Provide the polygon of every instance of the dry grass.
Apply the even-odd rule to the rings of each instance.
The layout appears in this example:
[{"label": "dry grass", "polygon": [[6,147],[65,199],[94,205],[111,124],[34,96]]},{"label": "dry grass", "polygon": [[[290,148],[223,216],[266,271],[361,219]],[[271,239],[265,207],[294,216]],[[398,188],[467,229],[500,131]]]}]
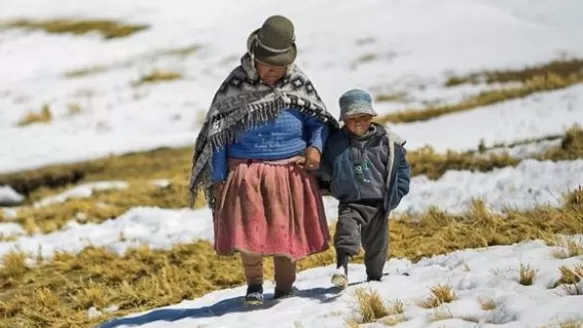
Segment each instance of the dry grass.
[{"label": "dry grass", "polygon": [[468,83],[476,84],[479,83],[494,83],[525,82],[530,80],[537,76],[553,74],[562,77],[568,77],[574,73],[580,73],[583,69],[583,60],[574,58],[560,58],[544,64],[529,66],[522,69],[514,70],[495,70],[475,73],[464,76],[453,76],[448,79],[445,86],[455,86]]},{"label": "dry grass", "polygon": [[359,324],[367,323],[371,323],[389,315],[390,313],[382,298],[377,291],[371,289],[367,289],[360,287],[355,289],[354,294],[355,301],[354,310],[354,317],[348,320],[350,322],[355,322]]},{"label": "dry grass", "polygon": [[530,286],[533,284],[536,277],[537,271],[529,266],[529,265],[520,264],[519,273],[519,283],[524,286]]},{"label": "dry grass", "polygon": [[0,23],[0,28],[21,28],[38,30],[42,30],[48,33],[57,34],[69,34],[80,35],[97,32],[101,34],[104,39],[110,39],[126,37],[135,33],[149,28],[149,25],[126,24],[119,22],[108,20],[88,20],[66,19],[40,20],[19,19]]},{"label": "dry grass", "polygon": [[539,328],[583,328],[583,319],[568,319],[558,322],[557,324],[545,325],[544,325]]},{"label": "dry grass", "polygon": [[[431,179],[439,179],[447,170],[466,170],[484,172],[490,171],[494,169],[509,166],[515,166],[519,164],[521,159],[513,158],[507,152],[485,154],[479,155],[479,151],[471,151],[463,152],[449,151],[445,153],[437,153],[430,147],[426,147],[415,151],[408,152],[407,158],[410,163],[412,175],[419,175],[424,174]],[[563,160],[571,160],[583,158],[583,130],[580,125],[575,124],[561,136],[561,144],[555,147],[551,147],[542,153],[531,157],[538,160],[550,160],[554,161]]]},{"label": "dry grass", "polygon": [[397,299],[389,302],[387,306],[387,309],[389,313],[387,316],[378,321],[383,324],[389,326],[393,326],[408,320],[407,316],[405,314],[405,303],[401,300]]},{"label": "dry grass", "polygon": [[400,92],[396,93],[387,93],[379,94],[375,96],[375,101],[378,102],[402,102],[407,96],[408,95],[404,92]]},{"label": "dry grass", "polygon": [[486,297],[482,297],[478,299],[481,309],[485,311],[489,311],[494,310],[497,306],[495,301],[491,298]]},{"label": "dry grass", "polygon": [[583,295],[583,289],[580,289],[578,285],[572,284],[574,285],[561,285],[561,287],[564,293],[564,295],[576,296]]},{"label": "dry grass", "polygon": [[190,147],[175,149],[161,148],[149,151],[129,153],[122,155],[110,156],[96,160],[80,162],[75,164],[53,165],[37,169],[7,174],[0,174],[0,184],[10,185],[19,193],[38,199],[41,195],[36,192],[43,189],[46,195],[46,189],[55,189],[70,186],[77,183],[104,180],[128,180],[171,179],[186,180],[190,172],[192,151]]},{"label": "dry grass", "polygon": [[556,247],[553,251],[553,256],[558,259],[565,259],[579,256],[583,255],[583,242],[580,240],[576,240],[572,238],[557,238],[552,245]]},{"label": "dry grass", "polygon": [[583,278],[583,263],[575,265],[572,269],[566,266],[561,266],[559,269],[561,273],[561,278],[557,282],[554,287],[558,287],[560,285],[572,285],[576,284],[580,282],[581,278]]},{"label": "dry grass", "polygon": [[52,113],[49,106],[47,105],[43,105],[41,109],[40,113],[32,112],[27,113],[18,123],[18,126],[25,126],[36,123],[46,123],[52,121],[53,117]]},{"label": "dry grass", "polygon": [[162,82],[167,81],[173,81],[182,78],[182,74],[177,72],[154,69],[149,73],[144,75],[137,80],[132,83],[133,86],[139,86],[147,84]]},{"label": "dry grass", "polygon": [[453,319],[453,315],[448,307],[445,307],[441,308],[437,308],[430,314],[429,318],[430,322],[435,322],[444,320]]},{"label": "dry grass", "polygon": [[453,290],[451,285],[444,285],[438,284],[430,289],[431,293],[429,297],[418,305],[424,308],[436,308],[445,303],[450,303],[458,298],[453,291]]},{"label": "dry grass", "polygon": [[99,65],[73,70],[64,73],[64,77],[69,78],[79,78],[102,73],[117,69],[122,69],[134,66],[141,62],[151,62],[163,57],[169,56],[179,59],[183,59],[191,55],[202,47],[198,44],[194,44],[183,47],[158,50],[137,56],[126,60],[105,65]]},{"label": "dry grass", "polygon": [[[77,183],[104,180],[117,180],[142,181],[150,179],[166,178],[177,181],[185,188],[184,183],[189,178],[192,152],[191,146],[177,149],[162,148],[149,151],[131,153],[119,156],[111,156],[100,159],[72,164],[56,165],[48,166],[43,168],[7,174],[0,174],[0,185],[10,185],[18,192],[29,197],[28,202],[50,193],[58,191]],[[518,165],[519,160],[512,158],[507,154],[497,154],[479,155],[477,151],[469,152],[458,152],[450,151],[444,154],[437,153],[430,148],[425,148],[417,151],[409,151],[408,158],[413,176],[424,174],[431,179],[436,179],[440,177],[448,170],[467,170],[485,172],[501,167]],[[575,125],[563,135],[561,145],[549,149],[533,158],[541,160],[567,160],[583,158],[583,131],[580,126]],[[186,205],[186,190],[171,189],[177,191],[175,198]]]},{"label": "dry grass", "polygon": [[[175,303],[203,295],[211,291],[235,286],[245,282],[238,257],[216,257],[211,242],[200,241],[185,245],[177,245],[169,250],[153,251],[147,248],[132,250],[122,257],[105,249],[89,247],[77,255],[58,253],[52,261],[29,268],[23,268],[20,255],[13,257],[9,270],[0,269],[0,324],[16,327],[35,327],[40,326],[63,327],[86,327],[104,318],[91,320],[87,318],[87,306],[94,306],[99,310],[111,305],[119,305],[119,311],[104,316],[117,316]],[[391,242],[390,255],[394,257],[405,257],[415,261],[423,257],[446,253],[454,250],[495,245],[506,245],[525,240],[542,238],[549,241],[556,234],[574,234],[583,232],[582,216],[583,203],[567,203],[561,208],[540,208],[525,212],[510,212],[507,217],[489,213],[481,203],[476,203],[474,209],[463,215],[453,216],[434,210],[415,217],[400,217],[391,223],[389,234]],[[300,270],[335,263],[335,253],[331,250],[300,261],[298,265]],[[445,303],[454,299],[446,288],[434,288],[436,303]],[[377,317],[384,313],[392,314],[392,309],[381,303],[368,312]],[[266,261],[265,273],[268,278],[273,273],[271,261]],[[362,254],[355,258],[355,262],[362,262]]]},{"label": "dry grass", "polygon": [[[131,183],[128,189],[117,190],[95,191],[92,197],[83,199],[71,199],[61,203],[52,204],[44,207],[25,207],[18,211],[16,217],[11,220],[28,225],[27,231],[32,232],[39,231],[45,233],[60,230],[70,219],[75,218],[81,222],[99,223],[107,219],[118,217],[129,209],[136,206],[154,206],[166,208],[180,208],[188,206],[187,180],[173,180],[167,188],[161,188],[146,181],[142,181]],[[197,206],[202,205],[203,199],[199,199]]]},{"label": "dry grass", "polygon": [[381,123],[407,123],[420,121],[424,121],[444,115],[473,109],[477,107],[490,105],[505,101],[522,98],[535,93],[561,89],[579,83],[583,82],[583,72],[579,71],[574,71],[567,75],[556,74],[552,72],[531,76],[519,86],[505,87],[500,87],[496,89],[484,91],[476,95],[468,97],[455,104],[430,106],[423,108],[408,109],[401,111],[379,116],[374,120]]},{"label": "dry grass", "polygon": [[[0,175],[0,185],[5,184],[10,185],[17,191],[28,196],[26,204],[37,201],[43,197],[62,191],[78,183],[105,180],[126,180],[130,182],[130,188],[123,190],[102,191],[87,199],[75,199],[41,208],[26,206],[18,211],[16,221],[24,225],[28,233],[41,232],[50,232],[59,229],[70,219],[81,215],[86,222],[99,222],[120,215],[132,207],[139,205],[175,208],[188,206],[187,182],[190,173],[191,147],[178,149],[161,149],[118,156],[112,156],[102,159],[74,164],[60,165],[11,174]],[[519,162],[506,155],[477,156],[474,154],[449,152],[445,155],[434,153],[430,148],[408,153],[413,175],[425,174],[432,179],[440,178],[447,170],[463,170],[486,171],[509,165],[515,165]],[[583,131],[579,128],[573,128],[566,133],[560,146],[548,150],[539,156],[540,159],[570,159],[583,157]],[[150,185],[150,179],[169,179],[172,184],[167,188],[161,188]],[[570,193],[571,203],[578,204],[583,203],[583,193]],[[197,206],[204,205],[204,199],[198,198]]]},{"label": "dry grass", "polygon": [[3,277],[9,279],[17,277],[23,274],[29,270],[26,264],[26,254],[18,251],[13,250],[5,254],[2,259],[3,273]]}]

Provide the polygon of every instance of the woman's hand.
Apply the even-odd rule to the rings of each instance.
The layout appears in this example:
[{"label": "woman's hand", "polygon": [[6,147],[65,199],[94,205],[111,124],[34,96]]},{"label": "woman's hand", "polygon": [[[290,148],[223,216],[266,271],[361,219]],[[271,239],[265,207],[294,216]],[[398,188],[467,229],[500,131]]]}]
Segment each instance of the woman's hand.
[{"label": "woman's hand", "polygon": [[312,170],[314,171],[319,169],[320,165],[321,156],[320,152],[317,148],[313,147],[307,147],[304,155],[306,160],[305,164],[305,168],[308,170]]}]

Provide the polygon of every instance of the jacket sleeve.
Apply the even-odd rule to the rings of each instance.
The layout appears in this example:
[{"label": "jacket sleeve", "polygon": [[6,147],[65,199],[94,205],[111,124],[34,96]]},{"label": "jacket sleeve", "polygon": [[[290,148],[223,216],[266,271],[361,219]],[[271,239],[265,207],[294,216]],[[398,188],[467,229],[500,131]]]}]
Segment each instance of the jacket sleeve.
[{"label": "jacket sleeve", "polygon": [[403,197],[407,195],[409,192],[411,174],[410,170],[410,166],[406,158],[406,154],[407,152],[405,148],[401,146],[401,153],[396,170],[395,182],[393,190],[391,192],[392,194],[390,200],[389,209],[390,211],[396,208],[400,203]]},{"label": "jacket sleeve", "polygon": [[321,158],[321,164],[319,172],[319,176],[322,180],[326,181],[330,181],[331,180],[332,172],[332,165],[330,155],[329,147],[325,146],[324,151]]}]

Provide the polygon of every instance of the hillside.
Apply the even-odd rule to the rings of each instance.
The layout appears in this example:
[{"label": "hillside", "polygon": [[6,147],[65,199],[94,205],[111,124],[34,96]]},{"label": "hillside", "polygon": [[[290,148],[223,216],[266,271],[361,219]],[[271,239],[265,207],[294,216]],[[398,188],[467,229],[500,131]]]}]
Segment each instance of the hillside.
[{"label": "hillside", "polygon": [[[9,327],[327,327],[582,327],[583,323],[583,123],[583,27],[578,15],[583,5],[576,0],[553,3],[537,0],[343,1],[248,1],[243,4],[229,0],[199,1],[77,1],[0,0],[0,280],[0,327]],[[245,289],[238,257],[217,257],[212,250],[212,217],[200,198],[195,209],[188,209],[186,186],[189,176],[193,142],[216,89],[244,52],[247,35],[273,13],[285,14],[295,22],[299,54],[297,63],[309,75],[332,114],[338,116],[338,96],[350,88],[365,88],[373,94],[380,121],[407,139],[408,158],[412,168],[411,191],[391,216],[389,261],[382,282],[366,283],[361,255],[350,265],[351,286],[342,293],[332,288],[329,280],[334,260],[333,250],[301,261],[297,296],[253,310],[241,304]],[[326,196],[326,212],[331,228],[336,221],[337,201]],[[265,285],[269,298],[273,285]]]}]

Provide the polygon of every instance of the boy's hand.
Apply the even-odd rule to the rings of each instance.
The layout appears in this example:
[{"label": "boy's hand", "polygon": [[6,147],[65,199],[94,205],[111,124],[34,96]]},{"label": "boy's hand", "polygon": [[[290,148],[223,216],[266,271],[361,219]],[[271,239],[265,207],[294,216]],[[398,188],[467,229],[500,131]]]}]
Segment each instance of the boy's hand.
[{"label": "boy's hand", "polygon": [[307,147],[305,151],[305,156],[306,160],[305,167],[308,170],[318,170],[320,166],[321,155],[319,150],[317,148],[313,147]]}]

